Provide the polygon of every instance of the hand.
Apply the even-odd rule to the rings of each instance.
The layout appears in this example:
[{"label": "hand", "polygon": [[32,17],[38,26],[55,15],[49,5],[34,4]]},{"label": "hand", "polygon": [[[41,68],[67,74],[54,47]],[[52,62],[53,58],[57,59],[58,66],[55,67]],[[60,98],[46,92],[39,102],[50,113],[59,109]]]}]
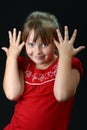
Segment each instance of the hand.
[{"label": "hand", "polygon": [[65,56],[66,55],[71,57],[75,55],[79,52],[85,48],[85,46],[81,46],[75,49],[73,46],[76,38],[77,32],[77,31],[75,28],[72,35],[70,39],[69,38],[69,33],[68,28],[66,25],[65,27],[64,30],[65,28],[64,33],[64,40],[59,29],[57,29],[57,32],[59,41],[56,41],[54,38],[54,42],[58,50],[59,54],[59,56],[63,56],[61,55]]},{"label": "hand", "polygon": [[20,53],[22,49],[25,44],[23,41],[20,45],[21,33],[21,31],[18,32],[18,36],[16,36],[16,28],[13,29],[13,35],[11,31],[8,32],[9,36],[9,41],[10,45],[9,48],[3,47],[2,48],[6,53],[7,57],[10,56],[14,58],[15,56],[17,58]]}]

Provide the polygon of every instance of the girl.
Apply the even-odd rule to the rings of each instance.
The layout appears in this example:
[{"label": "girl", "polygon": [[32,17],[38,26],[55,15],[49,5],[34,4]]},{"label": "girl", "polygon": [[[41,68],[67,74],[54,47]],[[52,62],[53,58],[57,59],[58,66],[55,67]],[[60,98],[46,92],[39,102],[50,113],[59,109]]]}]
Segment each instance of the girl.
[{"label": "girl", "polygon": [[[6,53],[7,56],[6,65],[3,83],[3,87],[6,97],[10,100],[17,101],[11,121],[3,130],[67,130],[68,128],[71,113],[74,100],[74,96],[82,75],[83,73],[83,68],[80,60],[75,57],[74,56],[86,47],[82,46],[75,49],[74,44],[76,38],[77,30],[75,29],[70,39],[69,38],[69,33],[68,28],[69,27],[65,26],[64,31],[64,39],[62,36],[57,19],[54,15],[49,13],[36,11],[31,13],[27,18],[23,27],[22,34],[22,39],[23,41],[20,45],[21,35],[21,31],[19,31],[17,36],[16,28],[13,29],[13,32],[9,31],[9,41],[10,45],[9,48],[4,47],[2,48]],[[26,56],[19,56],[23,48],[24,47],[26,52]]]}]

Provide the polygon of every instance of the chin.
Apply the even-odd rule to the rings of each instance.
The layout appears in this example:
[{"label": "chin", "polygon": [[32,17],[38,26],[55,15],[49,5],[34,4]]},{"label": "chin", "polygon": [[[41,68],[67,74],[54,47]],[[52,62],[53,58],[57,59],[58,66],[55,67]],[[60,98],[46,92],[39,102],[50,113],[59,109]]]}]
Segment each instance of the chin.
[{"label": "chin", "polygon": [[39,61],[41,62],[37,61],[34,63],[41,65],[39,64],[44,64],[44,62]]}]

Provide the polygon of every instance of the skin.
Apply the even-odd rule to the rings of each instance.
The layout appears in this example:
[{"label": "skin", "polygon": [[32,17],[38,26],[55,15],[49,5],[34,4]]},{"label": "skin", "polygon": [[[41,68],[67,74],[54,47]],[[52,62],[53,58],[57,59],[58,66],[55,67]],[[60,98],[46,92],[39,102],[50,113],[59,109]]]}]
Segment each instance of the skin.
[{"label": "skin", "polygon": [[55,80],[54,86],[54,90],[53,90],[55,98],[59,101],[61,101],[63,102],[67,100],[75,94],[76,90],[80,80],[80,74],[78,70],[76,69],[72,69],[71,66],[71,61],[72,57],[85,48],[84,46],[81,46],[75,49],[73,46],[76,38],[77,30],[75,29],[70,39],[69,38],[68,28],[69,27],[65,26],[64,33],[64,39],[62,36],[60,30],[57,30],[58,38],[59,38],[59,42],[57,42],[54,38],[54,43],[46,44],[41,42],[40,36],[34,44],[33,42],[34,32],[35,31],[31,30],[30,34],[27,39],[26,43],[22,42],[20,45],[21,32],[19,30],[18,36],[16,36],[16,29],[13,29],[13,32],[9,31],[9,41],[10,45],[9,48],[4,47],[2,48],[6,53],[7,56],[6,65],[3,83],[3,88],[7,98],[10,100],[16,100],[23,94],[24,90],[24,75],[22,71],[18,69],[17,61],[17,57],[18,57],[21,51],[25,44],[27,54],[34,62],[37,68],[42,69],[44,69],[48,67],[55,61],[57,57],[54,53],[55,46],[57,47],[59,54],[59,59],[58,68]]},{"label": "skin", "polygon": [[54,62],[54,61],[57,57],[54,53],[55,48],[55,44],[51,43],[49,44],[41,42],[41,38],[39,37],[34,44],[33,40],[34,38],[34,30],[31,30],[30,35],[27,40],[25,45],[27,54],[31,60],[35,63],[37,68],[41,69],[45,69],[46,68]]},{"label": "skin", "polygon": [[60,101],[65,101],[67,100],[75,94],[80,80],[80,74],[78,70],[76,69],[72,69],[71,64],[72,55],[73,56],[75,55],[86,47],[82,46],[81,46],[75,49],[73,45],[74,45],[75,39],[76,39],[77,31],[76,29],[74,30],[72,35],[70,39],[69,38],[69,34],[67,25],[66,27],[65,25],[64,38],[62,36],[60,30],[57,30],[58,38],[59,38],[59,42],[54,41],[56,42],[55,43],[58,49],[59,53],[59,60],[58,69],[55,81],[54,88],[54,94],[57,100]]}]

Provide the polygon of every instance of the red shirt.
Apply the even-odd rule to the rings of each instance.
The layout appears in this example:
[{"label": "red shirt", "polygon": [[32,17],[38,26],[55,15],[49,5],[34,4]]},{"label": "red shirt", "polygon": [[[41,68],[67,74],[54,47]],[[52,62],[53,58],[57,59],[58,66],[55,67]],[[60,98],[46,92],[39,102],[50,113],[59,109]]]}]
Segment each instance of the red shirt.
[{"label": "red shirt", "polygon": [[[67,130],[68,128],[70,117],[74,100],[74,97],[63,103],[64,102],[58,102],[55,98],[53,92],[53,88],[54,84],[58,61],[58,59],[51,65],[46,69],[44,70],[42,70],[35,68],[35,64],[29,59],[23,57],[19,57],[18,60],[19,67],[24,71],[25,77],[25,89],[23,94],[19,100],[18,100],[16,105],[15,106],[14,113],[10,123],[3,129],[6,130]],[[83,73],[83,71],[82,65],[80,61],[80,60],[74,57],[72,60],[72,67],[78,69],[80,73],[81,77]]]}]

